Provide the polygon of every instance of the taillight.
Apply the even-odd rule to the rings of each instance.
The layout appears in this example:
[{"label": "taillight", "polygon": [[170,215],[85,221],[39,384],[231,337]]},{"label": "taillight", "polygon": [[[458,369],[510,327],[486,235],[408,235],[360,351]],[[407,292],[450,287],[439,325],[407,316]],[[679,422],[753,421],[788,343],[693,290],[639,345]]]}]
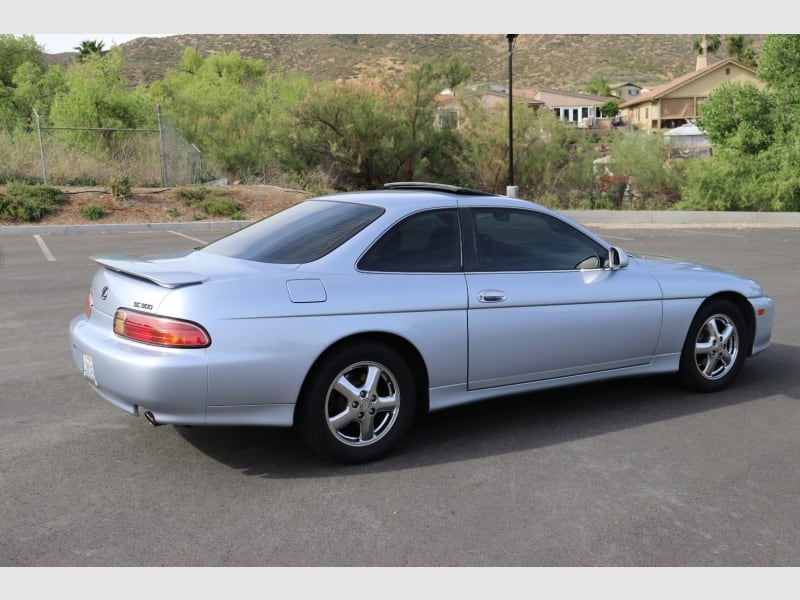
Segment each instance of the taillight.
[{"label": "taillight", "polygon": [[126,309],[118,309],[115,314],[113,327],[114,333],[122,337],[148,344],[167,347],[180,348],[203,348],[209,346],[211,342],[209,334],[200,326],[191,322],[146,314]]},{"label": "taillight", "polygon": [[87,293],[85,300],[85,313],[87,318],[91,318],[91,316],[93,305],[93,297],[91,289]]}]

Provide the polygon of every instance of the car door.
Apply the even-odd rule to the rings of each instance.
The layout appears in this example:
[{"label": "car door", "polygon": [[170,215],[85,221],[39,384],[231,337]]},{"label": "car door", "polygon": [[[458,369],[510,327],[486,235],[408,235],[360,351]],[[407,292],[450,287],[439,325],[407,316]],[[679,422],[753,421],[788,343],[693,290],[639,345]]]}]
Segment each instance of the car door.
[{"label": "car door", "polygon": [[662,316],[661,290],[654,278],[632,266],[615,270],[608,269],[608,249],[570,225],[552,216],[535,210],[474,207],[466,210],[475,240],[475,262],[467,274],[468,296],[469,389],[480,389],[577,375],[644,364],[651,361],[660,332]]},{"label": "car door", "polygon": [[429,385],[433,388],[464,384],[467,371],[467,289],[462,264],[462,249],[459,216],[456,208],[436,208],[411,214],[394,225],[373,244],[358,262],[359,276],[349,288],[347,310],[359,315],[359,325],[375,331],[390,332],[410,341],[423,358],[428,368]]}]

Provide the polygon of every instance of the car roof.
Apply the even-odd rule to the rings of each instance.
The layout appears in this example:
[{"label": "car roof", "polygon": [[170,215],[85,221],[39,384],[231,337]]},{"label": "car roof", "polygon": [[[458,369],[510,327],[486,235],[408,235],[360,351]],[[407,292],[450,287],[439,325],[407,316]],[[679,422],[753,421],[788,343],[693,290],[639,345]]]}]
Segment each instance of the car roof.
[{"label": "car roof", "polygon": [[312,199],[351,202],[376,205],[395,212],[391,209],[405,210],[422,207],[457,207],[463,200],[477,201],[482,204],[496,204],[504,206],[512,206],[518,203],[529,208],[534,207],[541,208],[536,203],[515,199],[510,197],[447,184],[424,182],[395,182],[385,184],[382,189],[363,191],[340,192]]}]

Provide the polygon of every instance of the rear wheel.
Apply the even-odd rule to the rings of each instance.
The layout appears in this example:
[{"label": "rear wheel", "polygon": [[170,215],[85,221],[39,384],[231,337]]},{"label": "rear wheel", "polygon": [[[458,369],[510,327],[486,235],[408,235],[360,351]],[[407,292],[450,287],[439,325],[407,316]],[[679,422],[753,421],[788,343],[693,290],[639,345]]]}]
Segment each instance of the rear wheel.
[{"label": "rear wheel", "polygon": [[747,335],[742,313],[736,305],[729,301],[720,299],[708,303],[699,310],[690,327],[681,355],[679,376],[684,384],[693,389],[705,392],[718,391],[728,386],[739,373],[745,360]]},{"label": "rear wheel", "polygon": [[333,353],[318,366],[303,394],[298,407],[298,427],[305,442],[320,454],[341,462],[360,463],[377,459],[387,453],[409,428],[415,411],[416,397],[413,376],[407,364],[397,352],[384,345],[371,342],[360,342]]}]

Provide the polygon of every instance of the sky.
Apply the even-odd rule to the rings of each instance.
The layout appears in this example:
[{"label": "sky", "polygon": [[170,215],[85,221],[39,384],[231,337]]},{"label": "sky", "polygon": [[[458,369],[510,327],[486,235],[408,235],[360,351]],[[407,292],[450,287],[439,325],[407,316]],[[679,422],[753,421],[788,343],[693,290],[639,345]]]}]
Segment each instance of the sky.
[{"label": "sky", "polygon": [[[591,0],[571,0],[567,4],[508,1],[491,3],[478,10],[453,10],[451,3],[433,3],[428,0],[406,0],[390,9],[377,9],[374,0],[310,0],[282,3],[278,12],[272,3],[253,3],[249,0],[224,0],[224,10],[186,10],[182,5],[161,0],[137,0],[135,8],[121,13],[105,0],[82,0],[78,11],[75,4],[58,0],[38,0],[35,18],[25,11],[9,11],[2,16],[2,33],[34,36],[47,53],[70,52],[84,40],[102,41],[106,49],[138,37],[172,35],[180,33],[278,34],[283,33],[309,34],[324,33],[502,34],[514,31],[520,34],[576,33],[647,34],[695,34],[704,32],[752,34],[795,33],[795,21],[787,18],[779,0],[759,0],[757,11],[720,11],[713,2],[700,3],[695,0],[670,0],[666,13],[659,16],[658,9],[634,11]],[[72,33],[83,31],[139,31],[151,33]]]},{"label": "sky", "polygon": [[76,47],[80,46],[82,42],[87,40],[92,41],[103,42],[103,48],[109,51],[112,47],[140,37],[158,37],[168,34],[146,34],[142,33],[136,34],[90,33],[59,33],[37,34],[35,33],[27,35],[33,35],[38,43],[43,49],[45,53],[52,54],[67,52],[73,52]]}]

